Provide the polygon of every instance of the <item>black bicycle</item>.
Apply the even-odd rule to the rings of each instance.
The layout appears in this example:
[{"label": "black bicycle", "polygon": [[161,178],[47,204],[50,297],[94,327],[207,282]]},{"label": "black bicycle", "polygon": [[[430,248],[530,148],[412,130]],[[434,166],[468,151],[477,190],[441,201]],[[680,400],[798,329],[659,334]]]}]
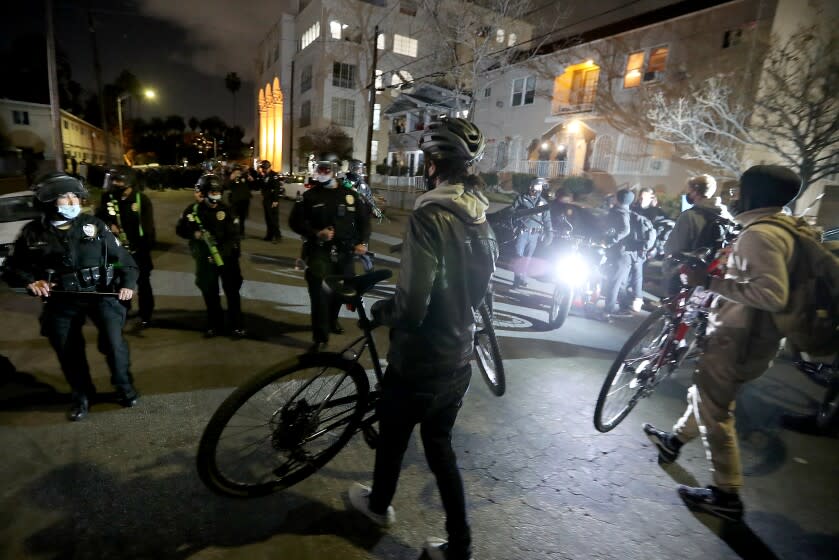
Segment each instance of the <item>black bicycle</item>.
[{"label": "black bicycle", "polygon": [[[197,458],[199,477],[210,489],[228,496],[244,498],[264,495],[285,489],[305,479],[330,461],[358,431],[370,447],[375,448],[378,439],[376,410],[383,373],[372,333],[374,326],[370,321],[362,304],[362,297],[379,282],[391,277],[392,271],[386,269],[344,279],[334,288],[341,302],[356,309],[363,334],[339,353],[324,352],[301,355],[267,369],[248,380],[225,399],[211,418],[200,440]],[[365,349],[369,350],[375,381],[373,391],[367,373],[359,362]]]}]

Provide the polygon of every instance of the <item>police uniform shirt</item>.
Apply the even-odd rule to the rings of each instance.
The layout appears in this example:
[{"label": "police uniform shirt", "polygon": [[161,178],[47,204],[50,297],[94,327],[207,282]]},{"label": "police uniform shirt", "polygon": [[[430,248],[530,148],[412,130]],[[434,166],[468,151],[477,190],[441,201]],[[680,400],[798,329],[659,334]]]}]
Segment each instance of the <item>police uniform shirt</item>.
[{"label": "police uniform shirt", "polygon": [[81,270],[119,263],[114,272],[120,288],[135,289],[139,271],[133,258],[121,245],[104,222],[93,216],[82,214],[70,222],[69,228],[65,230],[55,227],[45,218],[34,220],[25,226],[15,243],[12,253],[5,264],[10,283],[25,286],[37,280],[48,280],[48,268],[53,270],[52,280],[57,283],[62,275]]},{"label": "police uniform shirt", "polygon": [[[229,206],[221,202],[211,208],[205,201],[188,206],[184,211],[176,227],[176,233],[181,237],[189,240],[194,250],[197,249],[209,257],[209,250],[206,245],[206,241],[202,239],[195,240],[195,232],[202,228],[211,235],[219,252],[223,257],[238,256],[240,238],[239,233],[238,219]],[[197,214],[197,221],[193,214]]]},{"label": "police uniform shirt", "polygon": [[273,171],[270,171],[263,176],[259,175],[257,180],[259,181],[264,204],[272,204],[279,201],[283,191],[282,186],[282,182],[277,173]]},{"label": "police uniform shirt", "polygon": [[[108,224],[120,226],[128,239],[129,250],[134,251],[140,249],[151,249],[155,241],[155,230],[152,204],[147,195],[134,191],[128,196],[123,199],[120,192],[109,192],[103,193],[101,203],[96,215]],[[142,236],[139,234],[142,226]],[[119,224],[117,218],[117,212],[119,216]]]},{"label": "police uniform shirt", "polygon": [[367,206],[363,204],[357,191],[345,188],[329,188],[318,185],[311,188],[304,193],[302,199],[295,203],[289,221],[290,227],[297,233],[310,240],[316,240],[318,232],[330,226],[336,228],[333,242],[347,247],[368,242],[370,234],[370,221]]}]

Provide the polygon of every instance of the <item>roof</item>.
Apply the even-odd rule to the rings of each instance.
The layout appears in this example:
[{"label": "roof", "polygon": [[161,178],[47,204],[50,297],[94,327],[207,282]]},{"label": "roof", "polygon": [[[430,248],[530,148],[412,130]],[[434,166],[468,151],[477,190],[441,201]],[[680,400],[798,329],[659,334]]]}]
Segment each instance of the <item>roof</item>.
[{"label": "roof", "polygon": [[[437,86],[430,84],[423,84],[421,83],[414,86],[410,93],[403,92],[388,108],[383,111],[383,115],[392,115],[411,111],[429,106],[438,108],[451,109],[456,107],[457,95],[453,91]],[[467,98],[464,95],[464,102]]]}]

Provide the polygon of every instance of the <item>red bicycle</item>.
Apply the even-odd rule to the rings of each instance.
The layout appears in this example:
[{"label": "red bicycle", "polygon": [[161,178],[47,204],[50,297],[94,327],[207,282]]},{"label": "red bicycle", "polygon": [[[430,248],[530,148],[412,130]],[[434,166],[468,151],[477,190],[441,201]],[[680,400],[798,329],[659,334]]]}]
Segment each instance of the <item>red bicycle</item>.
[{"label": "red bicycle", "polygon": [[[652,394],[660,383],[683,364],[688,358],[696,357],[701,353],[713,294],[701,287],[689,287],[682,282],[679,292],[675,297],[664,299],[661,306],[650,314],[624,344],[612,365],[599,393],[594,414],[594,425],[599,432],[607,432],[613,429],[624,419],[640,400]],[[679,264],[682,271],[687,267],[707,267],[709,274],[720,274],[722,258],[718,256],[709,264],[708,260],[712,254],[710,249],[701,249],[693,253],[683,254],[673,259]]]}]

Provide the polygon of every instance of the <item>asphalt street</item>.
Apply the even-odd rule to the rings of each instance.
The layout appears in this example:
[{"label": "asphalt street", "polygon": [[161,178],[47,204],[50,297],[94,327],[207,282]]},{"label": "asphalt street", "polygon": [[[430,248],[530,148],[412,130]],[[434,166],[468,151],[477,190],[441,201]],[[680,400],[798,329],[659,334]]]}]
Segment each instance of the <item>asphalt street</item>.
[{"label": "asphalt street", "polygon": [[[0,558],[347,559],[417,560],[426,536],[445,536],[442,508],[417,437],[409,447],[396,499],[397,525],[379,532],[346,506],[345,491],[352,481],[370,482],[374,454],[358,436],[331,463],[309,479],[285,492],[259,499],[237,500],[214,495],[198,479],[194,465],[198,439],[215,408],[241,381],[275,363],[304,351],[310,342],[307,295],[301,270],[294,269],[301,243],[286,225],[291,202],[282,202],[283,241],[275,245],[261,240],[265,230],[257,195],[243,246],[243,306],[249,337],[203,339],[204,310],[186,243],[174,235],[175,220],[192,198],[191,191],[151,192],[160,240],[152,278],[157,304],[153,328],[139,331],[136,318],[126,324],[134,377],[142,396],[137,408],[125,409],[109,403],[96,404],[84,422],[70,423],[65,418],[69,395],[55,357],[38,326],[39,300],[0,290],[0,354],[11,362],[0,379],[0,447],[7,457],[0,465]],[[616,351],[642,317],[606,324],[573,315],[560,330],[547,330],[548,286],[534,281],[526,291],[510,292],[511,272],[497,272],[497,324],[508,380],[506,396],[494,398],[476,370],[455,430],[454,442],[463,472],[477,560],[645,559],[836,559],[839,552],[839,439],[796,434],[778,426],[781,413],[813,411],[821,390],[786,363],[778,362],[765,376],[745,388],[736,406],[746,479],[743,497],[747,510],[744,524],[730,525],[687,511],[674,491],[677,483],[709,484],[708,464],[699,441],[685,447],[678,463],[663,468],[639,427],[645,420],[667,429],[682,412],[691,371],[680,370],[612,432],[600,435],[591,424],[595,398]],[[398,256],[388,253],[405,224],[405,214],[393,214],[391,223],[375,226],[371,249],[379,255],[378,265],[399,270]],[[96,349],[94,329],[86,326],[87,353],[99,391],[109,391],[107,367]],[[342,310],[345,335],[333,338],[329,348],[338,349],[358,331],[350,313]],[[392,280],[377,289],[367,303],[393,292]],[[387,347],[386,332],[376,336],[381,350]]]}]

